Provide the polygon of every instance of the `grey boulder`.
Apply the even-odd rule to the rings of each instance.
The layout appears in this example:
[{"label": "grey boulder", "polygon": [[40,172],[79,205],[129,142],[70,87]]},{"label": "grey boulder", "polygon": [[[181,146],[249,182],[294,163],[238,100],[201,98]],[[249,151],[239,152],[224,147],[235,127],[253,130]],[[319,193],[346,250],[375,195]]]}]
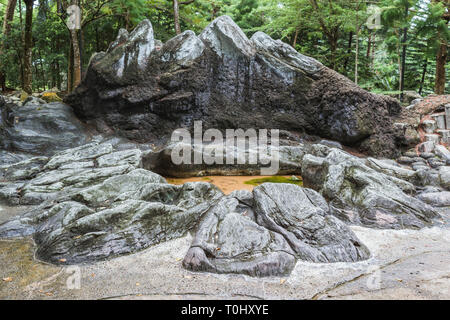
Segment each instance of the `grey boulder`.
[{"label": "grey boulder", "polygon": [[199,224],[193,243],[183,262],[184,267],[196,271],[205,271],[221,273],[242,273],[253,276],[277,276],[289,274],[295,265],[296,258],[305,261],[326,263],[337,262],[354,262],[367,259],[370,255],[368,250],[345,224],[332,215],[325,200],[315,191],[288,184],[265,184],[256,188],[253,193],[240,191],[224,198],[215,206],[211,208]]},{"label": "grey boulder", "polygon": [[[361,224],[374,228],[399,229],[406,228],[419,229],[432,224],[434,219],[439,217],[438,213],[429,205],[413,197],[416,191],[414,185],[397,177],[383,173],[398,169],[383,165],[378,171],[369,167],[364,159],[360,159],[338,149],[326,149],[322,146],[318,152],[304,156],[302,164],[302,175],[305,186],[317,190],[328,200],[336,215],[343,219],[352,223]],[[409,176],[409,172],[401,170],[403,175]],[[369,160],[372,166],[374,162]]]},{"label": "grey boulder", "polygon": [[81,145],[87,143],[90,138],[90,135],[84,125],[78,120],[69,106],[61,103],[54,103],[44,104],[31,100],[20,107],[12,104],[0,106],[0,113],[4,114],[0,117],[0,149],[17,153],[21,153],[39,155],[52,155],[56,152]]}]

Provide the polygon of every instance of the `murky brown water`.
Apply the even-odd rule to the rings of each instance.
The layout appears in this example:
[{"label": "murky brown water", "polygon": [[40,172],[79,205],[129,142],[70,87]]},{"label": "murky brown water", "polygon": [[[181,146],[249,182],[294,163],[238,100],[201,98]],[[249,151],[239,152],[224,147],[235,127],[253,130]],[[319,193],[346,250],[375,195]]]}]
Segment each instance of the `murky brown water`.
[{"label": "murky brown water", "polygon": [[[256,179],[272,178],[269,176],[208,176],[206,177],[195,177],[179,179],[174,179],[168,178],[167,180],[170,184],[181,185],[188,182],[207,182],[215,185],[226,194],[230,194],[234,191],[239,190],[245,190],[252,191],[256,186],[245,183],[247,182]],[[282,176],[290,180],[291,176]]]}]

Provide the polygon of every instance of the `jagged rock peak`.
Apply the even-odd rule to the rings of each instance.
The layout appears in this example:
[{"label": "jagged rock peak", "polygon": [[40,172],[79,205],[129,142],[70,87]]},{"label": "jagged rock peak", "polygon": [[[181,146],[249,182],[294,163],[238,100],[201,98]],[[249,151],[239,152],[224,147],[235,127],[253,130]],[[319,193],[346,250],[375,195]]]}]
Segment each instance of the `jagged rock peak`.
[{"label": "jagged rock peak", "polygon": [[119,33],[115,41],[109,47],[106,54],[95,55],[95,57],[91,59],[91,63],[96,64],[101,64],[103,67],[112,66],[112,70],[118,78],[129,72],[134,72],[137,70],[143,70],[147,65],[148,59],[155,48],[155,42],[153,28],[151,23],[148,19],[144,19],[131,33],[124,29],[120,29]]},{"label": "jagged rock peak", "polygon": [[310,57],[303,55],[298,52],[290,45],[285,43],[280,40],[274,40],[268,35],[263,32],[257,31],[251,38],[251,40],[255,46],[258,51],[266,52],[273,56],[287,63],[291,66],[305,70],[310,73],[314,73],[318,71],[324,67],[319,61]]},{"label": "jagged rock peak", "polygon": [[176,62],[184,66],[188,65],[189,62],[195,60],[203,54],[205,47],[204,43],[197,37],[193,31],[188,30],[173,38],[164,44],[161,51],[161,60],[164,62]]},{"label": "jagged rock peak", "polygon": [[215,19],[211,24],[206,27],[199,37],[219,56],[230,55],[234,55],[238,52],[248,56],[253,56],[255,53],[255,49],[254,45],[234,21],[228,16],[222,16]]}]

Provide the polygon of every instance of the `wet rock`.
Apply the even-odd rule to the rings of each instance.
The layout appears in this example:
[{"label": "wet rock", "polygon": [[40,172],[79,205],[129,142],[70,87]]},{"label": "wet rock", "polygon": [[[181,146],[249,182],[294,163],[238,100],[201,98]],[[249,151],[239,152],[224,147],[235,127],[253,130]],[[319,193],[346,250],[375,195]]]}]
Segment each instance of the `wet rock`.
[{"label": "wet rock", "polygon": [[302,169],[302,175],[305,186],[317,190],[329,201],[332,208],[339,217],[353,223],[359,223],[370,227],[381,228],[392,228],[396,229],[409,228],[415,229],[424,227],[432,224],[434,218],[440,215],[428,205],[410,195],[415,194],[415,187],[410,183],[375,170],[366,165],[363,160],[337,149],[330,149],[323,154],[316,156],[310,153],[303,158]]},{"label": "wet rock", "polygon": [[427,134],[433,134],[436,130],[436,122],[433,120],[424,120],[421,125]]},{"label": "wet rock", "polygon": [[198,58],[202,55],[205,49],[204,43],[197,37],[193,31],[188,30],[177,36],[168,41],[165,46],[162,47],[163,50],[159,53],[162,61],[167,62],[171,62],[175,63],[184,67],[188,67]]},{"label": "wet rock", "polygon": [[233,57],[234,55],[241,54],[250,57],[254,55],[256,50],[254,44],[249,40],[241,29],[227,16],[223,16],[216,19],[209,25],[205,29],[200,35],[200,39],[220,57],[229,56]]},{"label": "wet rock", "polygon": [[422,142],[418,147],[418,150],[422,153],[429,153],[434,152],[436,145],[433,141]]},{"label": "wet rock", "polygon": [[406,157],[411,158],[415,158],[417,157],[417,153],[414,151],[407,151],[409,152],[405,152],[404,155]]},{"label": "wet rock", "polygon": [[418,196],[419,199],[428,204],[429,204],[434,207],[450,207],[450,192],[446,191],[446,192],[423,193]]},{"label": "wet rock", "polygon": [[287,184],[264,184],[254,190],[253,194],[246,192],[236,192],[224,198],[205,215],[198,227],[196,235],[183,263],[184,267],[191,270],[221,273],[241,273],[253,276],[279,276],[288,274],[292,271],[296,259],[314,262],[328,262],[359,261],[367,259],[370,254],[367,248],[362,244],[348,227],[331,215],[326,201],[314,191]]},{"label": "wet rock", "polygon": [[398,163],[408,165],[412,164],[415,160],[414,159],[409,157],[404,156],[397,159]]},{"label": "wet rock", "polygon": [[357,238],[349,228],[330,213],[328,205],[324,198],[315,191],[288,184],[265,184],[254,189],[254,195],[257,221],[268,229],[282,234],[287,240],[299,259],[306,261],[317,262],[354,262],[367,259],[369,255],[369,251]]},{"label": "wet rock", "polygon": [[27,159],[31,157],[31,155],[23,153],[11,152],[6,151],[4,150],[0,150],[0,166],[9,165],[20,162]]},{"label": "wet rock", "polygon": [[439,171],[435,170],[429,170],[431,169],[427,167],[423,167],[416,171],[416,173],[417,179],[418,177],[417,184],[420,186],[431,186],[440,187],[440,184]]},{"label": "wet rock", "polygon": [[440,187],[428,185],[421,190],[419,190],[419,194],[434,193],[438,193],[443,191]]},{"label": "wet rock", "polygon": [[428,165],[422,162],[416,162],[412,164],[411,165],[413,169],[413,170],[417,171],[422,170],[428,170],[430,169]]},{"label": "wet rock", "polygon": [[98,54],[91,59],[90,65],[104,70],[102,81],[107,81],[112,84],[117,82],[122,83],[136,79],[132,74],[138,74],[146,68],[148,58],[155,48],[154,39],[153,28],[151,24],[148,20],[143,20],[133,32],[129,33],[125,30],[121,29],[117,38],[109,47],[106,53],[102,53]]},{"label": "wet rock", "polygon": [[442,187],[448,190],[450,190],[450,166],[446,166],[444,167],[440,167],[439,171],[439,175],[440,183]]},{"label": "wet rock", "polygon": [[426,160],[423,160],[425,159],[421,157],[417,157],[417,156],[413,158],[413,163],[421,163],[426,164]]},{"label": "wet rock", "polygon": [[113,176],[125,174],[142,167],[142,158],[144,153],[140,149],[123,150],[119,151],[120,144],[114,146],[107,142],[95,142],[79,147],[59,152],[50,158],[42,157],[36,157],[11,165],[0,166],[0,177],[8,181],[17,181],[18,185],[14,188],[0,185],[0,198],[10,204],[35,205],[47,200],[55,200],[64,197],[69,197],[83,188],[100,183]]},{"label": "wet rock", "polygon": [[2,112],[3,124],[0,130],[0,149],[7,151],[13,151],[19,153],[26,153],[38,155],[51,155],[58,151],[84,144],[88,141],[90,137],[84,126],[75,116],[71,108],[65,104],[59,103],[42,104],[36,100],[31,100],[21,107],[14,105],[8,105],[7,109]]},{"label": "wet rock", "polygon": [[435,154],[433,153],[421,153],[420,156],[421,157],[424,159],[429,159],[435,157]]},{"label": "wet rock", "polygon": [[72,264],[102,260],[113,257],[138,251],[161,242],[183,236],[194,227],[204,212],[223,195],[216,187],[205,183],[190,183],[183,186],[168,185],[163,178],[151,172],[139,168],[126,174],[116,175],[100,183],[93,183],[70,195],[59,195],[56,202],[52,201],[46,202],[20,219],[8,222],[0,226],[0,238],[8,238],[32,235],[38,247],[36,254],[42,260],[57,264]]},{"label": "wet rock", "polygon": [[289,275],[295,265],[295,255],[282,235],[271,231],[257,224],[254,217],[253,198],[251,194],[244,194],[245,202],[241,201],[242,194],[236,193],[226,197],[222,198],[217,205],[210,209],[199,224],[194,240],[183,262],[183,266],[189,270],[220,273],[236,273],[259,277]]},{"label": "wet rock", "polygon": [[320,144],[322,144],[330,147],[339,149],[343,149],[342,145],[338,142],[327,140],[324,140],[320,141]]},{"label": "wet rock", "polygon": [[112,153],[113,149],[112,145],[107,143],[101,144],[95,142],[90,144],[84,145],[80,147],[60,152],[50,159],[45,168],[51,170],[58,169],[62,165],[69,163],[74,163],[83,162],[97,158],[102,156],[108,154]]},{"label": "wet rock", "polygon": [[[146,153],[143,158],[143,164],[144,168],[158,173],[165,176],[184,178],[195,176],[204,176],[223,175],[227,176],[236,175],[261,175],[264,168],[269,168],[273,158],[279,163],[279,168],[277,175],[286,175],[299,174],[301,171],[301,162],[306,150],[305,145],[298,143],[288,144],[277,146],[270,146],[266,149],[262,149],[257,146],[253,147],[246,145],[245,139],[238,139],[233,148],[229,148],[221,142],[217,144],[205,144],[202,151],[197,150],[193,145],[182,142],[178,143],[171,143],[158,151]],[[178,155],[185,151],[188,156],[189,162],[180,164],[174,163],[172,155],[174,154]],[[234,154],[243,159],[245,159],[245,163],[239,163],[237,159],[233,159],[233,163],[228,163],[226,158],[227,152]],[[200,164],[195,164],[193,160],[200,155],[204,161]],[[216,160],[215,156],[219,156],[220,161]],[[256,159],[251,162],[250,159]]]},{"label": "wet rock", "polygon": [[158,141],[165,143],[176,128],[191,127],[194,121],[201,120],[205,129],[254,128],[281,128],[292,131],[304,132],[350,145],[373,154],[389,156],[397,152],[397,143],[401,143],[402,135],[395,130],[390,116],[400,112],[400,106],[396,100],[366,92],[346,78],[327,68],[317,61],[297,52],[290,46],[258,31],[250,40],[228,16],[216,18],[198,37],[191,31],[187,31],[166,42],[159,50],[154,50],[153,31],[149,22],[145,21],[130,35],[125,31],[121,31],[117,39],[106,53],[98,54],[92,58],[85,78],[80,86],[66,99],[80,117],[104,128],[109,128],[122,136],[139,142]]},{"label": "wet rock", "polygon": [[428,163],[431,167],[435,169],[446,165],[446,162],[443,161],[439,159],[435,158],[430,158],[429,160],[428,158]]},{"label": "wet rock", "polygon": [[448,164],[450,164],[450,152],[445,146],[439,145],[435,147],[435,154],[441,158],[444,161]]},{"label": "wet rock", "polygon": [[226,196],[210,183],[188,183],[182,186],[168,185],[166,180],[157,174],[142,168],[144,152],[138,149],[118,150],[118,146],[110,140],[90,144],[60,152],[50,158],[33,158],[8,167],[15,174],[3,176],[9,182],[0,184],[0,198],[12,204],[36,204],[35,208],[18,218],[0,225],[0,238],[10,238],[32,236],[37,246],[36,256],[41,260],[57,264],[75,264],[97,261],[135,252],[164,241],[183,236],[189,231],[196,229],[196,236],[184,262],[185,267],[193,270],[223,273],[237,273],[255,276],[287,275],[291,272],[297,259],[314,262],[360,261],[369,258],[368,250],[345,225],[332,215],[326,201],[316,192],[291,185],[269,184],[256,188],[253,194],[243,191]]},{"label": "wet rock", "polygon": [[3,179],[10,181],[14,181],[27,180],[34,178],[42,169],[44,165],[48,162],[48,157],[35,157],[30,159],[10,165],[0,166],[0,180]]},{"label": "wet rock", "polygon": [[[399,179],[408,181],[412,183],[416,182],[416,173],[412,170],[404,168],[400,166],[393,161],[380,160],[372,158],[368,158],[366,162],[367,166],[368,166],[380,172],[399,178]],[[411,165],[414,167],[414,164]]]},{"label": "wet rock", "polygon": [[411,146],[415,146],[421,142],[421,140],[420,136],[418,132],[414,126],[408,125],[404,132],[405,137],[406,141],[406,145]]}]

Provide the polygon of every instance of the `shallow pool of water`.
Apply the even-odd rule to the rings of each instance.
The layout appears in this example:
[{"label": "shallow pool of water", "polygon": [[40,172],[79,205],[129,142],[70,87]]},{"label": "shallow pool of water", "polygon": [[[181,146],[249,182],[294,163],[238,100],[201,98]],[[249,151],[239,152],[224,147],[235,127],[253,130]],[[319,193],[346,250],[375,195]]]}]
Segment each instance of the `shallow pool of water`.
[{"label": "shallow pool of water", "polygon": [[[254,180],[259,180],[267,182],[271,182],[271,180],[287,180],[284,182],[292,181],[292,183],[297,182],[292,176],[279,176],[275,177],[267,176],[207,176],[205,177],[195,177],[179,179],[177,178],[167,178],[167,181],[171,184],[180,185],[184,184],[188,182],[207,182],[213,184],[223,191],[225,194],[229,194],[237,190],[245,190],[252,191],[258,185],[258,181]],[[298,176],[297,179],[302,180]]]},{"label": "shallow pool of water", "polygon": [[27,212],[31,208],[29,207],[20,206],[18,207],[12,207],[4,205],[0,205],[0,224],[1,224],[10,220],[15,217],[22,215]]}]

